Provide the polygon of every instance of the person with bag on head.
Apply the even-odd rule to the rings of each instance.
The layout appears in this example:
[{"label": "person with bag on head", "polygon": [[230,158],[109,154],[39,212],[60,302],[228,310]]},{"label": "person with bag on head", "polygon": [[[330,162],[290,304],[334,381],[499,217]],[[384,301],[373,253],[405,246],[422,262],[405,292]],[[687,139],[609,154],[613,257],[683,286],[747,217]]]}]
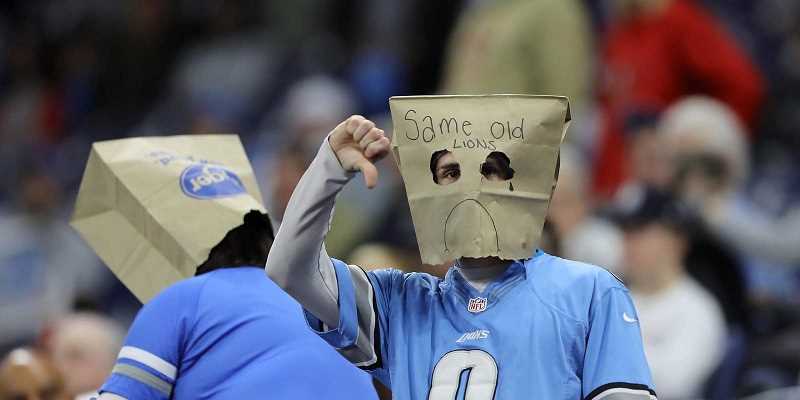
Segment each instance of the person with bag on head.
[{"label": "person with bag on head", "polygon": [[196,276],[171,285],[146,304],[139,312],[128,333],[112,373],[100,390],[99,399],[187,399],[253,399],[264,398],[287,399],[377,399],[370,377],[351,365],[308,328],[299,305],[264,275],[263,269],[274,237],[269,217],[260,211],[252,210],[244,216],[244,223],[230,230],[220,242],[212,248],[208,257],[196,270]]},{"label": "person with bag on head", "polygon": [[[393,97],[390,101],[394,126],[392,143],[374,123],[360,116],[351,116],[332,130],[292,195],[267,263],[267,274],[305,307],[308,321],[325,340],[392,390],[394,398],[415,400],[492,399],[557,399],[654,400],[655,394],[643,349],[637,314],[626,287],[609,272],[599,267],[554,257],[538,249],[547,208],[557,175],[558,150],[570,120],[567,98],[551,96],[493,95]],[[430,265],[456,260],[443,280],[425,273],[406,273],[393,269],[367,271],[328,256],[324,244],[337,195],[359,170],[370,189],[378,183],[377,163],[391,148],[403,177],[423,261]]]}]

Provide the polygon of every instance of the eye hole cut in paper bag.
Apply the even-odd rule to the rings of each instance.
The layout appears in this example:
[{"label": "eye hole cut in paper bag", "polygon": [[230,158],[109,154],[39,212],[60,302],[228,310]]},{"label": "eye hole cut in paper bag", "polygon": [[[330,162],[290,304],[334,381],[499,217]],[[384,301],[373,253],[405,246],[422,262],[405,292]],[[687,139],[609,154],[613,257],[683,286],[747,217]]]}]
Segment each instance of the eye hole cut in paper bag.
[{"label": "eye hole cut in paper bag", "polygon": [[241,224],[244,216],[250,209],[264,210],[252,168],[237,135],[186,135],[182,136],[130,138],[93,143],[70,224],[75,228],[119,279],[144,303],[168,286],[182,279],[194,276],[196,267],[208,257],[210,249],[220,241],[229,230]]},{"label": "eye hole cut in paper bag", "polygon": [[[424,96],[392,97],[389,101],[393,124],[393,153],[404,181],[423,263],[435,265],[461,257],[483,257],[494,256],[508,260],[530,258],[540,242],[543,225],[554,186],[559,148],[570,122],[569,103],[567,97],[523,95],[484,95],[480,96]],[[436,182],[437,168],[443,166],[446,177]]]}]

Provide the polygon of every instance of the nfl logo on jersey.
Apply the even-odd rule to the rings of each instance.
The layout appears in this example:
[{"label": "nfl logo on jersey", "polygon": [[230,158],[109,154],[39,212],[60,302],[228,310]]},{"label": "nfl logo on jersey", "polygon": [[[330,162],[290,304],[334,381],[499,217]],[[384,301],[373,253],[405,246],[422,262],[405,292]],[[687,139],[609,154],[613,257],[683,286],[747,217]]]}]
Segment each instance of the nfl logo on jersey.
[{"label": "nfl logo on jersey", "polygon": [[468,304],[468,311],[472,313],[477,313],[481,312],[485,310],[487,305],[487,298],[477,297],[479,298],[470,298]]}]

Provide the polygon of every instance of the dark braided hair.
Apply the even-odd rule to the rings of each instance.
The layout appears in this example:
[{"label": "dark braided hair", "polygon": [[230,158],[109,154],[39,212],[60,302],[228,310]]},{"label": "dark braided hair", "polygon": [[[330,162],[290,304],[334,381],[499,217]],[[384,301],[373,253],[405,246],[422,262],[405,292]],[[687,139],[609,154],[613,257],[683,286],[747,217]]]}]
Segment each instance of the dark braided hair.
[{"label": "dark braided hair", "polygon": [[244,217],[244,223],[228,231],[223,239],[212,248],[207,259],[197,268],[195,276],[203,274],[217,269],[250,266],[257,266],[264,267],[274,238],[272,226],[268,215],[252,209]]}]

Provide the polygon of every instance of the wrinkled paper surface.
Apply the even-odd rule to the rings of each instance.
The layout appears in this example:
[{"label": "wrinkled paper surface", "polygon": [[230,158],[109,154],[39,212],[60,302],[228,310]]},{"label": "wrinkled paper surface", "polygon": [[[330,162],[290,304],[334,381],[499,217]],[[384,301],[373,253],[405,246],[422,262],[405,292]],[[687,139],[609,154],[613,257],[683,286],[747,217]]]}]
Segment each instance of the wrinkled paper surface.
[{"label": "wrinkled paper surface", "polygon": [[[461,257],[480,257],[495,256],[509,260],[530,258],[539,244],[543,226],[555,182],[555,173],[559,149],[570,121],[569,103],[566,97],[522,95],[485,95],[481,96],[426,96],[392,97],[389,101],[393,124],[392,146],[395,159],[402,174],[423,263],[438,264]],[[461,177],[447,186],[434,182],[431,166],[432,154],[443,149],[449,150],[460,164]],[[514,174],[511,179],[499,182],[486,180],[481,173],[481,166],[491,152],[502,152],[507,156]]]},{"label": "wrinkled paper surface", "polygon": [[244,214],[252,209],[263,211],[262,200],[250,164],[237,135],[187,135],[181,136],[132,138],[99,142],[93,144],[81,185],[71,223],[105,263],[140,301],[146,302],[163,289],[177,281],[194,275],[196,267],[208,257],[210,249],[222,239],[228,230],[242,223]]}]

